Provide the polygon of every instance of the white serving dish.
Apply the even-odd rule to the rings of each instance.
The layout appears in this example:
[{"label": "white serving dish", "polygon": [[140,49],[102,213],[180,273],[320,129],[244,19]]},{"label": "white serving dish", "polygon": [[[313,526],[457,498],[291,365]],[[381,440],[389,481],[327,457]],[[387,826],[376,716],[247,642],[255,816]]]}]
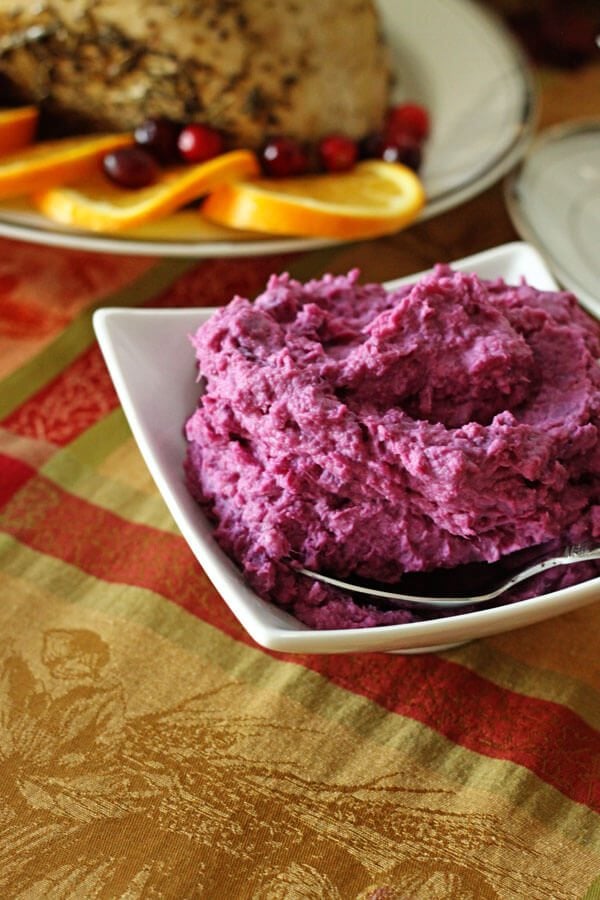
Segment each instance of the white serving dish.
[{"label": "white serving dish", "polygon": [[[272,650],[305,653],[330,653],[376,651],[417,652],[437,649],[529,625],[591,603],[600,596],[600,578],[528,600],[431,621],[362,629],[312,630],[281,609],[257,596],[246,584],[240,572],[214,541],[211,526],[185,486],[183,474],[185,447],[183,424],[196,406],[199,390],[193,353],[187,337],[215,311],[210,309],[144,309],[102,308],[94,314],[94,326],[105,360],[137,443],[162,496],[188,544],[224,601],[257,643]],[[525,243],[517,242],[501,246],[454,263],[455,268],[476,273],[485,278],[502,277],[511,284],[525,277],[530,284],[541,289],[556,289],[556,283],[536,249]],[[389,283],[393,286],[415,280],[416,275]]]}]

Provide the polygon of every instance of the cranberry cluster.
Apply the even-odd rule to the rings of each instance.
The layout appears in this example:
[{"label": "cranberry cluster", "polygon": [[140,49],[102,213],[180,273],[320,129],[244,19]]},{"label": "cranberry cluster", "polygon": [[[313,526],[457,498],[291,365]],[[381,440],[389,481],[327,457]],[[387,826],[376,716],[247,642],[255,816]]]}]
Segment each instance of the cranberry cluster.
[{"label": "cranberry cluster", "polygon": [[[429,117],[424,107],[413,103],[404,103],[390,108],[381,131],[368,136],[360,143],[340,134],[332,134],[322,138],[313,149],[289,137],[282,136],[269,139],[262,147],[259,156],[264,174],[271,177],[291,177],[316,171],[332,173],[349,171],[359,159],[376,158],[391,162],[400,162],[417,171],[421,164],[423,143],[429,135]],[[145,120],[134,132],[135,145],[110,152],[103,159],[103,171],[114,183],[126,188],[140,188],[150,185],[157,179],[160,166],[184,162],[201,163],[221,154],[225,148],[224,136],[217,130],[201,123],[181,125],[167,118],[159,117]]]},{"label": "cranberry cluster", "polygon": [[103,168],[106,175],[115,183],[126,188],[138,188],[150,185],[157,179],[160,166],[184,162],[199,163],[206,161],[222,153],[224,149],[224,139],[216,129],[197,123],[182,126],[165,117],[147,119],[134,130],[134,146],[118,149],[107,154],[103,160]]},{"label": "cranberry cluster", "polygon": [[413,103],[404,103],[389,108],[382,130],[369,135],[359,143],[343,135],[332,134],[321,139],[314,150],[288,137],[280,137],[269,140],[262,149],[261,156],[262,168],[266,175],[273,177],[287,177],[299,175],[312,171],[322,171],[331,173],[349,171],[359,159],[382,159],[389,162],[399,162],[418,172],[422,161],[422,147],[429,134],[430,126],[428,113],[423,106]]}]

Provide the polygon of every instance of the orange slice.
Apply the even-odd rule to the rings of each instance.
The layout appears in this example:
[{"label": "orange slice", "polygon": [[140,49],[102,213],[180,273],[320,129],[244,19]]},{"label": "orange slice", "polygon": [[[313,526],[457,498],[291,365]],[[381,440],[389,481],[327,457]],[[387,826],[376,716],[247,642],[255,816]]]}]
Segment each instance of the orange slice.
[{"label": "orange slice", "polygon": [[20,151],[11,153],[0,158],[0,199],[42,190],[57,184],[63,184],[83,178],[96,170],[100,159],[109,151],[118,147],[133,143],[132,136],[125,134],[81,136],[37,143]]},{"label": "orange slice", "polygon": [[256,157],[250,150],[236,150],[216,157],[206,162],[163,170],[156,182],[145,188],[130,190],[116,186],[100,172],[71,186],[61,186],[33,195],[33,201],[37,208],[52,220],[65,225],[98,232],[115,232],[139,226],[162,217],[213,190],[216,186],[229,180],[258,174],[259,168]]},{"label": "orange slice", "polygon": [[350,172],[325,175],[305,176],[287,179],[260,179],[220,185],[202,204],[202,213],[209,219],[226,226],[293,236],[312,236],[350,239],[375,236],[396,231],[413,221],[425,203],[425,194],[420,180],[411,169],[399,164],[375,160],[358,163]]},{"label": "orange slice", "polygon": [[0,110],[0,154],[9,154],[32,143],[36,132],[38,117],[38,109],[34,106]]}]

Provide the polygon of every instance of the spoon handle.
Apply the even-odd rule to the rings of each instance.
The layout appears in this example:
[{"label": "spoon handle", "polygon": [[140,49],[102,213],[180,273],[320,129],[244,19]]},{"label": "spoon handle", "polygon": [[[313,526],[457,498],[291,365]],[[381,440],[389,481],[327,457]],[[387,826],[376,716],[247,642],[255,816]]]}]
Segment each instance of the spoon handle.
[{"label": "spoon handle", "polygon": [[529,566],[511,576],[491,591],[477,595],[458,597],[425,597],[351,583],[303,568],[296,569],[300,573],[316,580],[347,591],[385,599],[397,600],[417,606],[438,607],[448,608],[482,603],[496,598],[517,584],[537,574],[554,568],[600,558],[600,547],[590,548],[583,546],[572,546],[567,548],[560,554]]}]

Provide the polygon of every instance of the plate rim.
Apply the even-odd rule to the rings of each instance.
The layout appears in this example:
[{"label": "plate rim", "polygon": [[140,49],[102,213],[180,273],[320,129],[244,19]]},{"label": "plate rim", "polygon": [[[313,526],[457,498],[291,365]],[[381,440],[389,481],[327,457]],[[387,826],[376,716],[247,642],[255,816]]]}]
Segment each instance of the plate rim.
[{"label": "plate rim", "polygon": [[[120,368],[113,354],[114,342],[110,327],[120,320],[155,319],[163,324],[169,318],[182,320],[191,316],[207,319],[216,308],[151,309],[103,307],[93,313],[93,326],[123,409],[139,449],[163,499],[187,543],[222,599],[256,643],[270,650],[291,653],[337,653],[382,651],[420,652],[512,630],[550,618],[592,602],[596,599],[595,588],[600,587],[600,577],[551,593],[505,605],[422,622],[353,629],[316,630],[310,628],[246,588],[262,607],[291,621],[294,628],[267,622],[246,606],[244,599],[224,595],[218,571],[220,564],[214,550],[204,545],[201,560],[197,554],[197,544],[201,540],[174,496],[172,488],[148,444]],[[547,277],[549,284],[555,282],[538,250],[526,242],[514,241],[450,263],[456,268],[473,269],[494,258],[528,257]],[[392,286],[412,281],[423,273],[416,273],[385,284]],[[193,500],[194,515],[206,520],[198,504]],[[242,582],[239,570],[229,561]]]},{"label": "plate rim", "polygon": [[575,275],[554,254],[550,252],[543,235],[533,223],[518,193],[527,165],[538,152],[564,139],[592,132],[600,136],[600,115],[590,115],[554,124],[546,128],[538,134],[527,149],[520,163],[507,176],[503,185],[504,200],[511,220],[518,234],[527,242],[536,247],[545,258],[549,269],[565,289],[574,293],[580,302],[590,314],[597,318],[600,314],[600,289],[597,297],[590,293],[587,287],[579,283]]}]

